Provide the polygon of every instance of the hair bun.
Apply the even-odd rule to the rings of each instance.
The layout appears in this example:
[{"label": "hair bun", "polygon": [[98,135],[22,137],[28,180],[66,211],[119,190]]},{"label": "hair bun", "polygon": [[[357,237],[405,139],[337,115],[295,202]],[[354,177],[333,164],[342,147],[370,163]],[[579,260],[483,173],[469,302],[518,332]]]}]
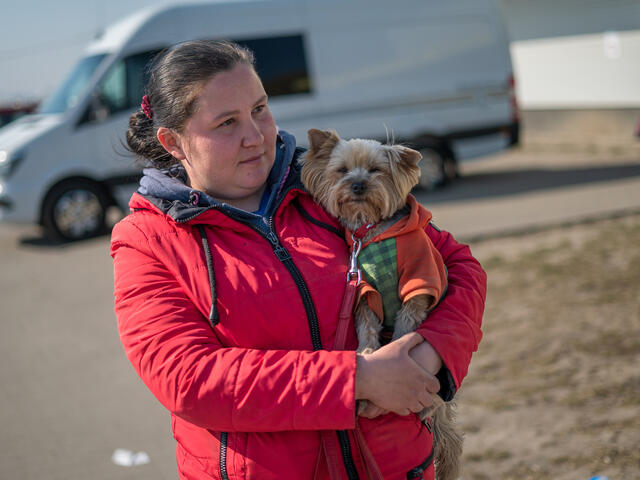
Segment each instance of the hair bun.
[{"label": "hair bun", "polygon": [[126,134],[126,138],[129,150],[138,156],[141,160],[150,161],[158,168],[166,168],[177,163],[177,160],[165,150],[158,140],[156,136],[152,119],[148,118],[144,111],[140,109],[135,112],[130,116],[129,123],[129,127]]}]

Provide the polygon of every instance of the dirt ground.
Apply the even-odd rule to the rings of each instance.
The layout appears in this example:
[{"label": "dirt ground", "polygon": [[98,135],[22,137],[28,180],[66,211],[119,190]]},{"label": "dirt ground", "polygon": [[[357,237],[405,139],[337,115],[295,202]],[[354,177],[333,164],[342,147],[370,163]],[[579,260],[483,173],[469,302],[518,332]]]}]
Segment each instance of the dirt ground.
[{"label": "dirt ground", "polygon": [[463,478],[468,480],[517,479],[587,480],[596,474],[606,476],[611,480],[640,480],[640,215],[568,227],[524,236],[510,237],[473,243],[470,248],[488,272],[488,294],[483,326],[484,338],[472,361],[469,374],[458,396],[458,422],[466,433]]}]

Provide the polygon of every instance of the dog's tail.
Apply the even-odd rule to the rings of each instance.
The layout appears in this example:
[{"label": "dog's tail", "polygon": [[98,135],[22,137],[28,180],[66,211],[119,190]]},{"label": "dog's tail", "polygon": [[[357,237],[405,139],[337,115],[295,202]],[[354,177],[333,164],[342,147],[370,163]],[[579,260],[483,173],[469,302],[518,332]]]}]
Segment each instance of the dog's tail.
[{"label": "dog's tail", "polygon": [[457,480],[461,472],[461,460],[463,440],[463,434],[455,427],[455,404],[452,402],[445,403],[438,395],[434,395],[434,408],[430,409],[433,413],[431,414],[434,439],[435,445],[434,450],[435,478],[438,480]]}]

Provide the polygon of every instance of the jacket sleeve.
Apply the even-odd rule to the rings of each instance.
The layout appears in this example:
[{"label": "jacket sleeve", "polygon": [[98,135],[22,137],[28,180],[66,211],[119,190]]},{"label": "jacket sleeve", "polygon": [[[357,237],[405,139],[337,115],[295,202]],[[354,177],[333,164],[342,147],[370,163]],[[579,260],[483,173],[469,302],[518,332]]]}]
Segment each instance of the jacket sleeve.
[{"label": "jacket sleeve", "polygon": [[[222,346],[207,320],[187,297],[176,279],[161,262],[155,259],[142,233],[134,226],[120,223],[113,232],[111,253],[113,258],[115,308],[121,340],[128,358],[141,379],[161,403],[174,414],[200,427],[220,431],[260,431],[350,429],[355,427],[355,351],[316,351],[262,350]],[[113,241],[113,237],[126,238],[127,242]]]},{"label": "jacket sleeve", "polygon": [[481,325],[486,295],[486,274],[479,263],[472,255],[468,246],[458,243],[451,234],[437,229],[430,223],[425,230],[442,257],[448,271],[448,286],[446,294],[442,300],[417,330],[434,348],[442,358],[444,366],[438,375],[441,385],[440,396],[447,401],[453,397],[467,373],[472,353],[476,351],[482,336]]}]

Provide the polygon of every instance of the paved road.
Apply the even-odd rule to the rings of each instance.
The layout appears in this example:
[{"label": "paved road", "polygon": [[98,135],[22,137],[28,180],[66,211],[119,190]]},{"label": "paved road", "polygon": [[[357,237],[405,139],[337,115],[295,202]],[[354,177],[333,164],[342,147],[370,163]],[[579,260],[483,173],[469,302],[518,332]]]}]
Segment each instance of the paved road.
[{"label": "paved road", "polygon": [[[112,307],[111,264],[106,237],[71,245],[53,245],[42,239],[35,228],[0,225],[0,292],[3,332],[0,338],[0,423],[3,433],[0,439],[0,478],[31,479],[175,479],[176,471],[168,415],[137,378],[124,355],[118,339]],[[488,236],[632,211],[640,211],[640,159],[546,154],[542,155],[522,154],[504,155],[464,167],[464,178],[448,188],[432,194],[418,194],[420,200],[433,210],[437,223],[455,233],[459,238],[472,240]],[[109,459],[116,447],[148,452],[151,461],[148,465],[129,468],[113,465]]]},{"label": "paved road", "polygon": [[568,153],[562,154],[518,152],[499,156],[464,166],[462,170],[463,176],[448,187],[432,193],[417,193],[418,199],[433,212],[436,223],[466,242],[509,234],[519,234],[550,227],[607,217],[632,212],[640,212],[640,153],[636,156],[607,156]]}]

